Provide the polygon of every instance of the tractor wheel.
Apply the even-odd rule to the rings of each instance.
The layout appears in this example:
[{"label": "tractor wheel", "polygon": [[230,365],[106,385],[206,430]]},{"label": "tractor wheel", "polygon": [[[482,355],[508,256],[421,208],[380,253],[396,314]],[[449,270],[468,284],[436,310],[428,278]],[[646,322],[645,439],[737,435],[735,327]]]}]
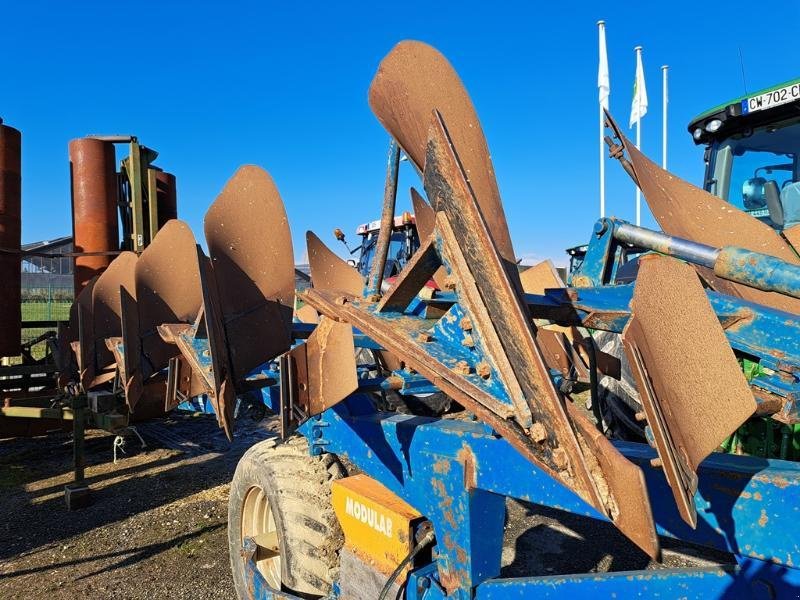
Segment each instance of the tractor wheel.
[{"label": "tractor wheel", "polygon": [[328,594],[338,574],[339,552],[343,543],[343,535],[331,504],[331,482],[344,476],[345,470],[335,455],[310,456],[307,441],[303,436],[295,436],[283,442],[273,439],[263,441],[250,448],[239,461],[231,484],[228,519],[228,544],[235,588],[239,598],[249,598],[242,551],[245,537],[253,538],[257,545],[255,559],[259,571],[273,589],[292,592],[306,598],[317,598]]},{"label": "tractor wheel", "polygon": [[598,331],[593,336],[598,348],[602,351],[619,358],[621,362],[621,379],[617,380],[608,376],[603,376],[598,383],[598,394],[604,422],[604,426],[609,428],[615,438],[633,441],[641,441],[645,439],[644,428],[635,418],[635,414],[643,410],[634,378],[623,347],[621,335],[613,333]]}]

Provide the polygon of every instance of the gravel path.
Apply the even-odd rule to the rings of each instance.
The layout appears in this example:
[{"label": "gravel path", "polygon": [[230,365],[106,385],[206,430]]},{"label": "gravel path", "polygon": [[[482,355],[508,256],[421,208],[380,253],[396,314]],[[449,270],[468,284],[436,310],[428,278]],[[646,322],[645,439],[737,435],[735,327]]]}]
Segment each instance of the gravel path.
[{"label": "gravel path", "polygon": [[[0,492],[4,514],[0,527],[0,598],[36,598],[213,599],[234,599],[226,541],[228,484],[240,455],[253,443],[270,435],[274,422],[237,424],[238,432],[233,444],[228,444],[212,418],[184,416],[139,427],[149,447],[141,451],[134,437],[128,438],[126,452],[116,465],[112,463],[113,435],[92,431],[87,438],[87,475],[92,491],[93,505],[80,511],[67,512],[63,499],[63,487],[71,478],[71,448],[68,434],[58,433],[47,437],[0,441]],[[502,576],[544,575],[663,567],[650,561],[609,524],[509,500]],[[724,554],[694,558],[692,550],[666,544],[665,565],[673,568],[726,560]]]}]

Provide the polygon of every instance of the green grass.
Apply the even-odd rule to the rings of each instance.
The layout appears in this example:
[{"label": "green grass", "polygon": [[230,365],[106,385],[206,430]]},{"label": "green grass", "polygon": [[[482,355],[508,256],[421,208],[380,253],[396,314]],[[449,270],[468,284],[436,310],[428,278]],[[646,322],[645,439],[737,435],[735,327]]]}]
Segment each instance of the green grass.
[{"label": "green grass", "polygon": [[69,320],[69,313],[72,302],[23,302],[21,306],[22,312],[22,321],[51,320],[65,321]]}]

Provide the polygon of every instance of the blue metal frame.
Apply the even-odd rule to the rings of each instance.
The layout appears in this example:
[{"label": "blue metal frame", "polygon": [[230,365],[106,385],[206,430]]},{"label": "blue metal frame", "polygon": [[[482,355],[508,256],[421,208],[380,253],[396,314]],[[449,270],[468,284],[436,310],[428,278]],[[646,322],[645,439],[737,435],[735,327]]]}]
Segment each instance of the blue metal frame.
[{"label": "blue metal frame", "polygon": [[[730,553],[737,563],[727,568],[679,569],[505,579],[499,578],[506,496],[602,520],[608,518],[542,471],[482,422],[377,413],[368,395],[358,393],[301,425],[298,431],[309,440],[311,454],[334,453],[343,457],[420,511],[433,525],[437,539],[432,562],[410,572],[405,597],[414,600],[526,597],[716,597],[800,597],[800,501],[800,464],[714,453],[698,468],[698,527],[691,529],[679,514],[662,469],[651,465],[657,453],[644,444],[616,443],[617,448],[644,472],[658,534]],[[800,390],[800,318],[708,290],[708,298],[724,327],[732,348],[773,371],[757,376],[750,384],[786,399],[781,418],[798,418],[795,396]],[[631,285],[613,285],[626,245],[613,237],[617,221],[599,221],[581,268],[573,278],[574,288],[548,291],[545,296],[527,296],[532,316],[620,333],[630,317]],[[453,302],[448,317],[436,321],[426,351],[444,365],[467,359],[472,365],[486,353],[479,338],[467,349],[458,325],[464,313],[452,294],[438,294],[436,303]],[[255,598],[286,598],[267,588],[252,563],[244,558]],[[499,401],[511,405],[507,393],[495,377],[475,382]],[[403,315],[384,315],[386,321],[421,314],[425,302],[417,297]],[[361,380],[361,391],[383,389],[389,385],[387,380]],[[406,372],[407,387],[427,385]],[[271,390],[264,390],[268,405],[276,400]],[[371,343],[357,336],[356,345]]]},{"label": "blue metal frame", "polygon": [[[445,597],[444,589],[451,591],[448,598],[565,597],[600,595],[664,597],[797,597],[800,592],[800,570],[794,568],[800,554],[800,506],[791,500],[800,497],[800,464],[726,455],[712,455],[699,469],[700,485],[695,499],[699,508],[697,530],[688,527],[678,513],[662,471],[649,465],[656,452],[641,444],[619,443],[620,451],[644,470],[659,534],[733,553],[739,565],[728,569],[686,569],[529,578],[499,579],[503,534],[505,496],[604,520],[592,507],[537,468],[480,422],[375,413],[369,397],[357,394],[302,425],[299,430],[309,441],[312,454],[331,452],[342,456],[422,512],[433,523],[437,541],[433,563],[410,574],[406,598],[424,600]],[[253,579],[260,578],[251,563],[248,568]],[[254,597],[270,598],[270,591]],[[253,589],[265,589],[263,580]],[[777,596],[766,596],[771,589]]]}]

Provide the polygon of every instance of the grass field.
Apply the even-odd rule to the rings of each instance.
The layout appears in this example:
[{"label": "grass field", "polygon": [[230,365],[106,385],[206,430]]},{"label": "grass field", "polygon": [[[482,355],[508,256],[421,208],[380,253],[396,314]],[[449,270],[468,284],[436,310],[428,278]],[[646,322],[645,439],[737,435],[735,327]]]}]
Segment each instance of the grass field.
[{"label": "grass field", "polygon": [[69,319],[69,313],[71,302],[23,302],[21,306],[23,321],[52,320],[60,320],[65,321]]}]

